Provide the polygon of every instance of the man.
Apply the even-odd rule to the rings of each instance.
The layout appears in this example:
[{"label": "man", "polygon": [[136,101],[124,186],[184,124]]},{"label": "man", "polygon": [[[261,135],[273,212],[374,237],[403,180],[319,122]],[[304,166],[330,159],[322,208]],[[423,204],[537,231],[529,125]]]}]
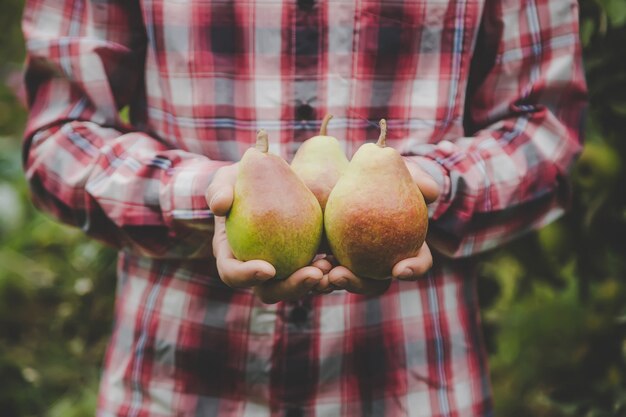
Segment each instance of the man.
[{"label": "man", "polygon": [[[480,334],[472,256],[543,225],[561,214],[568,198],[567,173],[580,149],[579,128],[586,95],[581,65],[576,2],[571,0],[260,1],[194,0],[28,0],[23,25],[28,51],[27,81],[31,111],[25,135],[25,170],[38,206],[91,235],[120,249],[115,327],[105,361],[97,416],[490,416],[492,411],[486,356]],[[349,156],[365,141],[377,138],[376,120],[386,117],[390,129],[387,143],[402,152],[416,182],[431,202],[429,238],[418,256],[395,265],[392,280],[380,282],[360,278],[323,256],[282,282],[272,281],[273,266],[261,261],[239,262],[233,257],[223,233],[223,216],[229,211],[237,162],[262,127],[270,133],[270,150],[289,160],[302,141],[316,133],[323,114],[334,113],[331,133],[342,140]],[[131,123],[124,123],[118,112],[128,105]]]}]

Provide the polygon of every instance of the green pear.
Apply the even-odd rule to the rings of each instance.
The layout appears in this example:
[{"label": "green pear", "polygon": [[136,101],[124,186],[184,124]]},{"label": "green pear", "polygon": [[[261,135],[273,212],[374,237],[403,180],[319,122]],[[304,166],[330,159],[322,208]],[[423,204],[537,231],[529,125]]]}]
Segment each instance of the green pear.
[{"label": "green pear", "polygon": [[385,279],[390,277],[393,266],[400,261],[417,255],[425,239],[428,226],[428,211],[422,194],[415,183],[400,154],[392,148],[385,146],[386,132],[386,120],[380,121],[381,133],[377,143],[364,144],[357,150],[344,173],[337,182],[328,199],[324,214],[325,230],[330,247],[337,261],[358,276],[376,279]]},{"label": "green pear", "polygon": [[320,241],[323,228],[323,217],[321,208],[316,198],[303,182],[291,169],[285,160],[268,152],[268,137],[266,131],[260,130],[257,136],[256,147],[247,150],[240,162],[234,190],[234,198],[231,210],[226,218],[226,232],[229,243],[236,258],[242,261],[255,260],[264,260],[275,266],[277,279],[284,279],[300,268],[308,265],[316,254]]},{"label": "green pear", "polygon": [[291,167],[294,171],[304,182],[317,198],[323,211],[331,191],[340,177],[345,171],[349,163],[342,149],[338,140],[334,137],[327,135],[327,125],[329,121],[333,116],[328,114],[323,119],[319,135],[314,136],[302,143],[295,155],[291,163]]}]

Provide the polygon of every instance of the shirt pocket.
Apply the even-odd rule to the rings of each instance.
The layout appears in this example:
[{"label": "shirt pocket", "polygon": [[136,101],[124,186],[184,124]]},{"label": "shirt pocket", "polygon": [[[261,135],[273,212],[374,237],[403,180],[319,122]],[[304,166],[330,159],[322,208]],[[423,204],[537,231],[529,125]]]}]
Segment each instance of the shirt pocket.
[{"label": "shirt pocket", "polygon": [[355,15],[355,32],[353,48],[357,60],[356,65],[359,74],[376,78],[390,78],[395,79],[405,77],[413,78],[434,77],[449,74],[452,67],[466,62],[471,53],[473,40],[477,34],[482,6],[480,0],[417,0],[407,1],[389,0],[383,1],[365,0],[357,8]]},{"label": "shirt pocket", "polygon": [[370,79],[394,79],[401,75],[411,74],[415,66],[415,61],[422,29],[424,2],[420,1],[411,2],[404,4],[394,1],[385,2],[371,1],[364,1],[357,9],[355,15],[355,32],[353,40],[353,51],[355,55],[355,65],[356,75],[366,77]]},{"label": "shirt pocket", "polygon": [[[474,40],[478,32],[483,0],[434,0],[386,1],[364,0],[355,10],[355,26],[353,46],[354,59],[353,68],[355,86],[353,102],[356,107],[353,112],[375,121],[382,117],[388,118],[390,129],[389,136],[391,140],[417,136],[416,129],[424,129],[423,138],[440,137],[451,125],[460,124]],[[368,137],[374,138],[377,132],[368,132]]]}]

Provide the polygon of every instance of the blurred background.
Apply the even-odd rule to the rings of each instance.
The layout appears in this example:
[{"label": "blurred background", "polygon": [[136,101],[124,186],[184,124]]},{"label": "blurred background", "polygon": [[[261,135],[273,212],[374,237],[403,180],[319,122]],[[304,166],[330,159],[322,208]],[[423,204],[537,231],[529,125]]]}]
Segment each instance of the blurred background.
[{"label": "blurred background", "polygon": [[[497,417],[626,416],[626,187],[622,168],[626,155],[626,66],[626,0],[581,0],[581,32],[591,104],[586,126],[586,147],[572,175],[575,192],[572,211],[559,221],[508,246],[482,256],[479,282],[484,334],[489,351]],[[99,370],[111,326],[115,285],[115,252],[82,236],[80,231],[59,225],[32,208],[21,168],[20,144],[25,117],[20,70],[24,55],[19,22],[24,0],[4,0],[0,1],[0,119],[0,417],[22,416],[69,417],[93,416],[95,407]]]}]

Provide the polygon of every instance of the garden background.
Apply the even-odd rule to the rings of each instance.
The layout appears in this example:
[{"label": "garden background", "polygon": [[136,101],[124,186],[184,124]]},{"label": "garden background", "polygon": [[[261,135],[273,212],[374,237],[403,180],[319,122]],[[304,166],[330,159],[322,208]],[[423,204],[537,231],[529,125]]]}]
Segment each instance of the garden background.
[{"label": "garden background", "polygon": [[[489,350],[497,417],[626,416],[626,189],[623,167],[626,152],[626,0],[581,0],[581,32],[590,97],[585,149],[572,177],[576,192],[571,213],[559,221],[508,246],[481,257],[480,295],[484,331]],[[99,369],[110,330],[113,309],[115,252],[83,236],[80,231],[56,223],[32,208],[21,168],[20,142],[26,114],[18,94],[24,53],[20,22],[23,0],[1,0],[0,9],[0,81],[0,417],[76,417],[94,415]]]}]

